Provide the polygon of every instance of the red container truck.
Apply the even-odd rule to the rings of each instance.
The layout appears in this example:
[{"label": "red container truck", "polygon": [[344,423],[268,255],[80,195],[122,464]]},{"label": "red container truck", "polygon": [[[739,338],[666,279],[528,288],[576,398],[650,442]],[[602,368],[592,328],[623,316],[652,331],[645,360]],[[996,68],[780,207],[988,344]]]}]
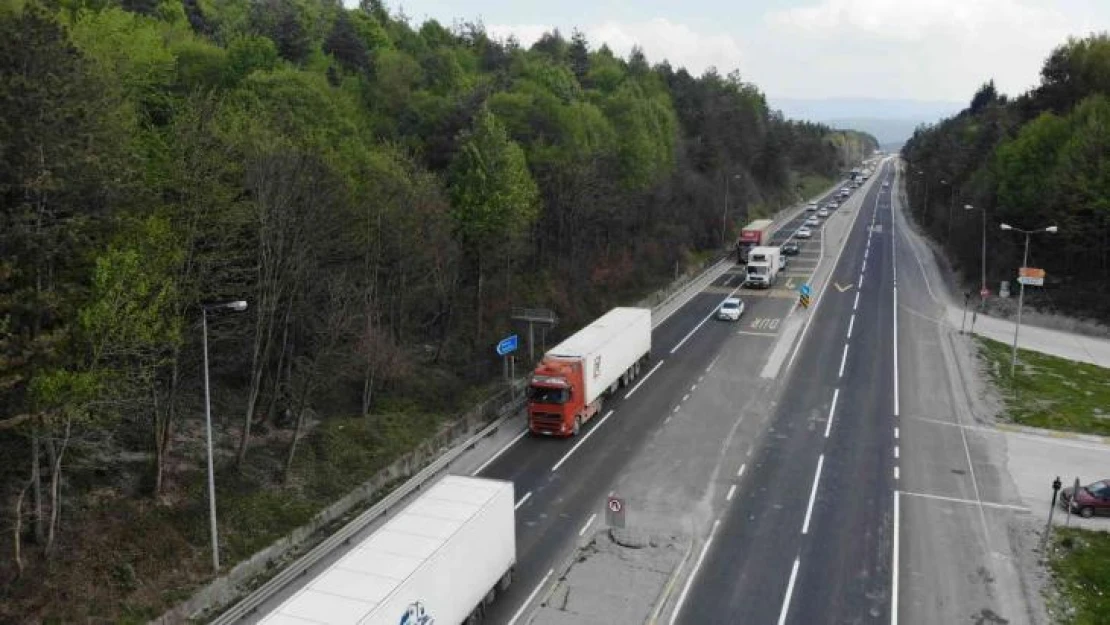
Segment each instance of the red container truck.
[{"label": "red container truck", "polygon": [[768,219],[760,219],[750,223],[741,230],[741,234],[737,244],[738,263],[747,263],[748,253],[752,248],[766,245],[770,237],[773,221]]},{"label": "red container truck", "polygon": [[650,357],[651,341],[651,311],[647,308],[619,308],[613,309],[547,352],[533,373],[529,388],[528,414],[530,431],[534,434],[561,436],[576,435],[585,423],[600,412],[604,398],[638,377]]}]

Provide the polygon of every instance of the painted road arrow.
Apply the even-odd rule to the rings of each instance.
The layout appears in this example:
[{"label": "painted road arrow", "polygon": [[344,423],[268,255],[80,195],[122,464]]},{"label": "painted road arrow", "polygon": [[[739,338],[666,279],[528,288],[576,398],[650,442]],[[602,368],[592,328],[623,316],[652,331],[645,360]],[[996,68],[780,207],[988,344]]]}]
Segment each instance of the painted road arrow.
[{"label": "painted road arrow", "polygon": [[834,286],[842,293],[852,288],[853,284],[849,284],[846,286],[842,286],[838,283],[834,283]]}]

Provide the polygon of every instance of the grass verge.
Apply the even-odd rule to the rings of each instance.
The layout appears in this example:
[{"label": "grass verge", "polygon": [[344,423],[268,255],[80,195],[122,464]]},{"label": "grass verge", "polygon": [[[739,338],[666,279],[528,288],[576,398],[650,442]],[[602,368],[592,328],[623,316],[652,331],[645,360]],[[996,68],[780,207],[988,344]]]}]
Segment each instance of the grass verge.
[{"label": "grass verge", "polygon": [[1110,369],[1026,350],[1019,348],[1019,361],[1013,380],[1010,376],[1011,347],[998,341],[977,337],[980,353],[986,362],[989,372],[1005,403],[1007,416],[1015,423],[1042,428],[1110,436]]},{"label": "grass verge", "polygon": [[815,197],[827,190],[834,182],[834,178],[815,175],[803,175],[798,178],[795,187],[803,200]]},{"label": "grass verge", "polygon": [[1055,606],[1061,622],[1073,625],[1098,625],[1107,623],[1110,613],[1110,558],[1110,534],[1073,528],[1060,528],[1055,531],[1052,550],[1049,556],[1049,565],[1052,570],[1061,605]]}]

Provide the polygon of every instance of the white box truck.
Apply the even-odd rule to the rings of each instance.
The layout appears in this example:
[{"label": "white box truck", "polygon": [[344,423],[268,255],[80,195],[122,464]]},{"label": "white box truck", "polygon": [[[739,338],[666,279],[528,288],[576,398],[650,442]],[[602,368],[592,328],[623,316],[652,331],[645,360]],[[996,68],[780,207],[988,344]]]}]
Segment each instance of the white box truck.
[{"label": "white box truck", "polygon": [[650,356],[651,344],[651,309],[618,307],[613,309],[547,352],[533,373],[530,384],[528,406],[530,431],[535,434],[565,436],[577,434],[584,423],[600,412],[604,397],[637,378]]},{"label": "white box truck", "polygon": [[749,252],[745,285],[756,288],[768,288],[774,285],[779,271],[782,266],[781,248],[777,247],[768,246],[754,248]]},{"label": "white box truck", "polygon": [[269,625],[304,625],[309,624],[358,625],[452,625],[477,623],[496,594],[509,586],[515,561],[514,488],[509,481],[447,475],[372,534],[315,577],[260,622]]}]

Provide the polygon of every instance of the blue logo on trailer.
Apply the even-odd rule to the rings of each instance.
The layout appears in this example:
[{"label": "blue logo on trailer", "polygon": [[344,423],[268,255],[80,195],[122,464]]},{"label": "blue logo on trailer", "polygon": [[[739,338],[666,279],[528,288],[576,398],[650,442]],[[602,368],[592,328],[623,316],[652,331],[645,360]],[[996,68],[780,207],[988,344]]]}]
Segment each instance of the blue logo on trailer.
[{"label": "blue logo on trailer", "polygon": [[517,350],[518,346],[518,336],[514,334],[507,337],[499,342],[496,347],[496,351],[499,356],[504,356]]},{"label": "blue logo on trailer", "polygon": [[410,604],[400,619],[399,625],[435,625],[434,618],[427,613],[422,603],[418,601]]},{"label": "blue logo on trailer", "polygon": [[807,282],[806,284],[802,284],[799,288],[800,293],[807,296],[811,295],[811,287]]}]

